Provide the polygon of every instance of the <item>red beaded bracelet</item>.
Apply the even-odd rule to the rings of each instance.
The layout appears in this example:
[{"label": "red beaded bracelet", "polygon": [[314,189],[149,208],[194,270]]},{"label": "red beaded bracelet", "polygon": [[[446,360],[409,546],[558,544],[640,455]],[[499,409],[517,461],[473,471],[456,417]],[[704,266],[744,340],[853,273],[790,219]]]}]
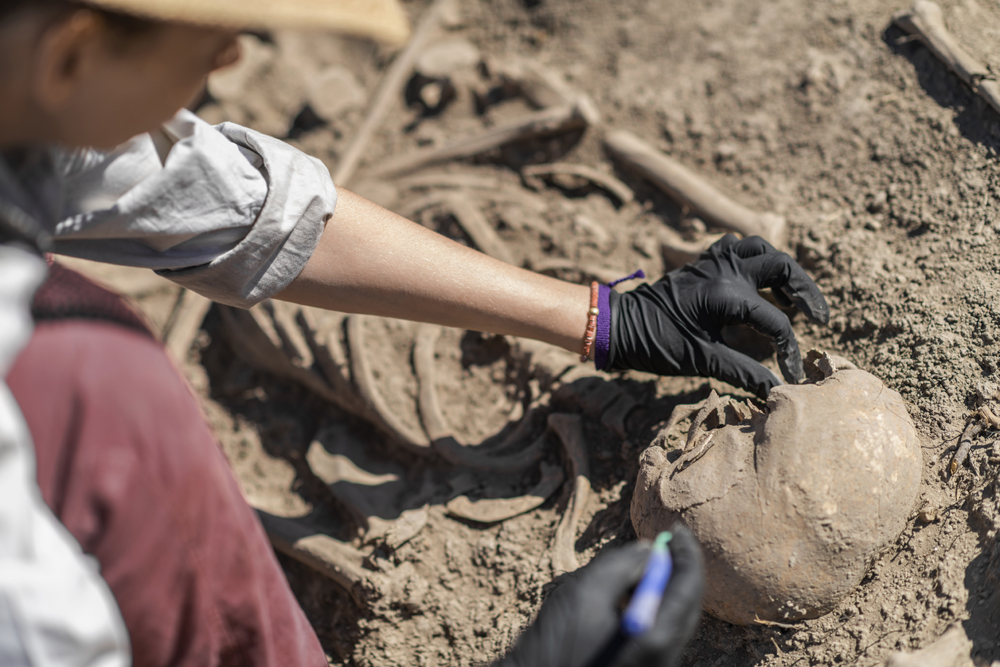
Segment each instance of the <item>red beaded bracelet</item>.
[{"label": "red beaded bracelet", "polygon": [[597,321],[599,313],[598,305],[599,293],[599,283],[595,281],[591,285],[591,296],[590,307],[588,311],[588,318],[584,341],[583,351],[580,357],[581,362],[585,362],[589,359],[596,335]]}]

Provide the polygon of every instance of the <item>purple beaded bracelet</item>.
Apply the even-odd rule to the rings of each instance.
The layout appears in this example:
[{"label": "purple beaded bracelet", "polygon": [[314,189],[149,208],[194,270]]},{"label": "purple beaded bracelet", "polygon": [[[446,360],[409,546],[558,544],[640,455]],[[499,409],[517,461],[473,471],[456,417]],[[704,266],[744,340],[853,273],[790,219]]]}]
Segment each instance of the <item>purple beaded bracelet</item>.
[{"label": "purple beaded bracelet", "polygon": [[594,345],[594,355],[595,367],[599,370],[604,370],[607,366],[610,349],[610,328],[611,322],[610,301],[609,297],[612,287],[624,281],[645,278],[645,274],[641,269],[626,277],[600,286],[598,296],[598,310],[596,334]]}]

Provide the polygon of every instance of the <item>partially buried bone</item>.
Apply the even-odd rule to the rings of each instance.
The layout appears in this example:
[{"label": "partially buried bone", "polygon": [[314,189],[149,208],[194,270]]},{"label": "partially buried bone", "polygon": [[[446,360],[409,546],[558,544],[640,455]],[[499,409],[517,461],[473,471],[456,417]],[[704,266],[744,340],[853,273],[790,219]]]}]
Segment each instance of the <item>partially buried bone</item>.
[{"label": "partially buried bone", "polygon": [[364,554],[347,544],[314,530],[299,520],[275,516],[261,510],[256,511],[275,549],[325,575],[343,587],[359,605],[364,606],[377,587],[373,575],[363,567]]},{"label": "partially buried bone", "polygon": [[549,163],[545,164],[527,166],[522,171],[525,181],[532,189],[539,190],[539,177],[563,175],[577,177],[588,181],[613,195],[623,204],[630,203],[634,198],[632,191],[628,186],[615,177],[584,165],[564,163]]},{"label": "partially buried bone", "polygon": [[647,179],[681,204],[695,212],[709,225],[733,231],[746,236],[758,235],[779,248],[785,244],[786,223],[783,218],[771,213],[757,213],[731,200],[703,178],[633,134],[620,130],[611,130],[605,135],[604,144],[609,153],[628,169]]},{"label": "partially buried bone", "polygon": [[[497,472],[514,472],[523,470],[540,460],[542,452],[542,442],[537,442],[519,452],[505,455],[493,455],[493,450],[483,451],[478,447],[468,447],[457,441],[452,429],[448,426],[441,406],[436,387],[435,346],[442,332],[442,327],[431,324],[421,324],[417,331],[413,357],[414,367],[419,382],[418,405],[421,420],[435,450],[451,463],[476,469]],[[519,438],[523,435],[523,429],[515,428],[512,436]],[[529,425],[534,416],[530,411],[523,419]],[[500,450],[515,442],[509,439],[500,445]]]},{"label": "partially buried bone", "polygon": [[526,495],[516,498],[489,498],[473,501],[466,496],[460,496],[449,501],[446,506],[449,513],[458,517],[482,523],[494,523],[506,520],[533,510],[543,504],[563,483],[564,475],[558,467],[543,464],[541,468],[542,478]]},{"label": "partially buried bone", "polygon": [[702,451],[704,432],[692,426],[692,451],[667,451],[671,443],[688,440],[683,434],[662,432],[642,456],[631,512],[636,534],[647,540],[679,521],[689,526],[703,547],[706,565],[705,608],[718,618],[736,624],[789,621],[816,617],[828,612],[860,582],[874,557],[900,534],[916,498],[923,464],[916,432],[900,396],[871,375],[838,358],[811,354],[806,361],[815,383],[777,386],[768,397],[766,414],[731,399],[705,402],[695,421],[710,428],[711,444]]},{"label": "partially buried bone", "polygon": [[395,159],[376,170],[375,174],[380,177],[409,173],[423,167],[452,160],[468,158],[493,150],[510,143],[528,140],[585,129],[594,113],[593,103],[589,99],[582,97],[569,104],[545,109],[528,114],[518,120],[486,131],[479,135],[460,139],[443,147],[424,150]]},{"label": "partially buried bone", "polygon": [[348,317],[347,332],[352,377],[358,390],[371,412],[378,415],[380,423],[395,436],[398,441],[417,451],[426,452],[431,445],[424,431],[409,427],[388,405],[378,389],[365,346],[367,335],[365,323],[369,316],[355,314]]},{"label": "partially buried bone", "polygon": [[572,492],[569,502],[557,528],[552,549],[552,567],[555,574],[571,572],[579,568],[575,548],[577,525],[590,494],[589,465],[583,431],[582,419],[579,415],[563,414],[554,414],[549,416],[548,422],[549,428],[557,434],[563,446],[569,469],[568,479],[573,483]]},{"label": "partially buried bone", "polygon": [[893,22],[903,31],[920,39],[932,53],[998,112],[1000,112],[1000,85],[988,68],[980,63],[962,47],[948,31],[945,25],[941,8],[935,3],[928,0],[918,0],[911,9],[898,12],[893,17]]}]

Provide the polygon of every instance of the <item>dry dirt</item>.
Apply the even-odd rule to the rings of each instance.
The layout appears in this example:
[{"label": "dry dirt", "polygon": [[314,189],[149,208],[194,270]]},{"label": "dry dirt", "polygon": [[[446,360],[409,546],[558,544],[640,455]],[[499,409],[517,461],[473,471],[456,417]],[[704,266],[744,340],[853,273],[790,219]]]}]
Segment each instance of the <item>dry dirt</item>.
[{"label": "dry dirt", "polygon": [[[684,665],[882,665],[892,653],[926,647],[957,621],[971,640],[977,665],[1000,659],[1000,551],[995,538],[998,526],[997,435],[987,432],[974,443],[972,466],[951,479],[944,471],[982,381],[1000,382],[1000,197],[1000,118],[917,42],[903,40],[890,21],[904,0],[620,0],[460,0],[461,19],[450,29],[497,63],[518,55],[549,66],[596,102],[606,127],[629,129],[703,175],[745,205],[786,215],[791,227],[790,251],[811,272],[829,299],[833,317],[828,328],[793,319],[800,344],[844,355],[903,395],[921,438],[924,466],[920,498],[900,539],[876,560],[861,586],[826,617],[789,626],[737,627],[706,617],[685,656]],[[282,555],[282,565],[335,665],[468,665],[485,663],[506,648],[537,610],[552,579],[550,543],[569,496],[568,485],[533,512],[489,527],[448,517],[442,503],[457,494],[518,495],[536,479],[466,473],[388,445],[377,432],[286,380],[258,372],[233,355],[215,309],[183,363],[251,503],[276,515],[302,517],[335,537],[369,550],[368,568],[390,574],[398,586],[360,608],[338,586]],[[464,190],[483,210],[522,265],[575,281],[645,269],[653,279],[665,271],[655,231],[666,224],[691,237],[703,232],[699,221],[613,164],[602,151],[598,127],[580,136],[427,170],[478,181]],[[198,109],[210,121],[232,120],[278,134],[335,167],[358,124],[391,55],[365,43],[317,35],[260,35],[244,68]],[[608,401],[563,378],[545,409],[584,415],[593,491],[578,528],[576,552],[583,563],[605,546],[634,538],[628,510],[639,457],[677,404],[699,401],[712,389],[734,392],[718,382],[628,374],[604,378],[638,403],[616,432],[601,415]],[[504,100],[478,115],[468,86],[488,87],[482,72],[470,66],[455,72],[458,96],[441,114],[423,118],[399,96],[352,182],[361,193],[468,243],[453,219],[402,178],[380,183],[364,175],[387,159],[493,126],[530,111],[521,99]],[[503,341],[449,331],[438,345],[439,394],[461,440],[475,442],[500,431],[526,398],[525,368]],[[305,455],[314,440],[331,452],[364,450],[370,466],[395,476],[383,518],[427,504],[427,524],[396,550],[371,550],[345,504],[310,468]],[[537,193],[523,188],[517,170],[524,162],[554,158],[615,173],[636,191],[638,202],[621,207],[601,191],[547,186]],[[374,354],[378,386],[402,419],[419,429],[410,356],[412,326],[389,322]],[[978,59],[1000,68],[1000,8],[977,0],[941,0],[950,28]],[[177,289],[126,273],[110,277],[162,323]],[[343,104],[319,101],[330,121],[308,108],[310,78],[337,63],[358,79],[344,85]],[[544,457],[557,464],[559,447],[550,435]],[[412,1],[406,6],[418,20],[428,3]]]}]

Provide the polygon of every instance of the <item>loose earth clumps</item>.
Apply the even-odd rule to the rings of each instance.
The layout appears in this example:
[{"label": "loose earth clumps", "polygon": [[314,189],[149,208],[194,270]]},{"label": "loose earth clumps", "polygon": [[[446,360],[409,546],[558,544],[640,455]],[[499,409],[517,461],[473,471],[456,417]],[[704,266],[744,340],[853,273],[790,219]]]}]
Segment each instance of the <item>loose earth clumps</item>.
[{"label": "loose earth clumps", "polygon": [[[682,406],[642,456],[631,513],[637,535],[647,540],[679,521],[690,527],[702,544],[706,561],[706,609],[718,618],[735,624],[815,618],[828,612],[859,584],[877,553],[900,534],[918,493],[922,462],[916,433],[901,397],[872,375],[839,358],[810,353],[811,380],[808,384],[779,386],[770,393],[765,413],[748,404],[712,394],[702,406]],[[679,425],[692,417],[685,443],[678,443]]]}]

